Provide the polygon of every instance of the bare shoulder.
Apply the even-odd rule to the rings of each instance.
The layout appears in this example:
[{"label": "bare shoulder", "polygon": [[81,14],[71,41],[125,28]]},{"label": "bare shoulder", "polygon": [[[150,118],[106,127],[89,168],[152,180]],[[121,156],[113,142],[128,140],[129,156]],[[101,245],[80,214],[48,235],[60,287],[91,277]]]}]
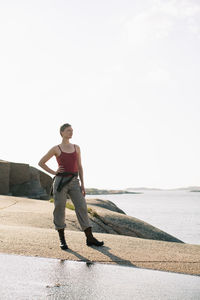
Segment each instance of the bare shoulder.
[{"label": "bare shoulder", "polygon": [[39,162],[39,166],[42,162],[42,164],[47,162],[49,159],[55,155],[57,155],[57,152],[56,147],[58,146],[53,146],[41,159]]},{"label": "bare shoulder", "polygon": [[51,148],[52,152],[53,153],[55,154],[53,155],[59,156],[60,154],[60,150],[58,146],[59,145],[56,145]]},{"label": "bare shoulder", "polygon": [[78,153],[80,153],[80,149],[79,145],[74,144],[76,149]]},{"label": "bare shoulder", "polygon": [[52,147],[48,152],[49,154],[53,156],[54,155],[58,155],[59,154],[59,150],[58,145],[56,145]]}]

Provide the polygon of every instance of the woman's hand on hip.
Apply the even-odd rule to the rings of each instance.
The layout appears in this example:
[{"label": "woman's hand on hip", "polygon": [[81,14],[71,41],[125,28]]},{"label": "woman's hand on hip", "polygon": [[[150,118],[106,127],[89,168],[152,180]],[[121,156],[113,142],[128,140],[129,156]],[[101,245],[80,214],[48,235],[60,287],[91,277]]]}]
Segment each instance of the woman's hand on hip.
[{"label": "woman's hand on hip", "polygon": [[65,170],[63,166],[59,166],[58,171],[57,169],[56,174],[65,172]]}]

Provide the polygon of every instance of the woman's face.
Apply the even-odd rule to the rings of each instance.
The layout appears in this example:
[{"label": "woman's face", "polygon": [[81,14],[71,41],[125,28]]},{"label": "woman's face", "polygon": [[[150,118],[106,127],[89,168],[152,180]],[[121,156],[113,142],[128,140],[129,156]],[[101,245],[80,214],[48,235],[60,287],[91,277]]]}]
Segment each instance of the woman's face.
[{"label": "woman's face", "polygon": [[62,137],[69,138],[71,138],[73,134],[73,130],[71,126],[67,126],[69,127],[66,127],[62,133]]}]

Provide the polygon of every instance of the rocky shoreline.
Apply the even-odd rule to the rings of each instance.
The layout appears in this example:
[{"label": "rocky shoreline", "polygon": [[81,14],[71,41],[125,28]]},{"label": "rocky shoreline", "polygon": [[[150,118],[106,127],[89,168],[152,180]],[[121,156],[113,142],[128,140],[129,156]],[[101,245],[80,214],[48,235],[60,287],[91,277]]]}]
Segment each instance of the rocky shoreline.
[{"label": "rocky shoreline", "polygon": [[[69,251],[62,251],[59,246],[58,236],[53,223],[53,213],[54,205],[49,201],[52,182],[52,178],[45,173],[26,164],[21,164],[3,161],[0,161],[0,252],[5,253],[56,258],[70,260],[93,262],[101,262],[113,264],[119,264],[165,271],[178,272],[186,274],[200,275],[200,245],[191,245],[187,244],[173,236],[139,219],[129,216],[112,202],[108,200],[86,198],[88,213],[93,230],[94,235],[100,240],[104,240],[104,246],[99,249],[88,247],[85,242],[85,237],[80,227],[74,210],[66,208],[66,236],[69,247]],[[130,194],[140,193],[142,191],[86,189],[86,193],[98,195],[105,194]],[[70,208],[73,206],[69,199]]]},{"label": "rocky shoreline", "polygon": [[128,216],[111,202],[98,199],[86,199],[94,235],[98,239],[104,241],[104,246],[97,249],[97,247],[87,247],[84,234],[80,228],[74,210],[66,208],[66,222],[67,226],[65,234],[69,249],[66,251],[61,250],[59,246],[58,236],[53,224],[53,211],[54,205],[49,201],[21,197],[1,196],[0,198],[0,252],[3,253],[56,258],[69,260],[126,265],[136,267],[175,272],[186,274],[200,275],[200,245],[194,245],[186,244],[150,225],[140,220]]}]

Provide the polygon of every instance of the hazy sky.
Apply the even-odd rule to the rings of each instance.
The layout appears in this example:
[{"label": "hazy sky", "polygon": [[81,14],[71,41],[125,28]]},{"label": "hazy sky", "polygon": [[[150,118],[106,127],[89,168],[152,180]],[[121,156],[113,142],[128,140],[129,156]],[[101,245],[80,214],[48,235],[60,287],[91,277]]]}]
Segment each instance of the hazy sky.
[{"label": "hazy sky", "polygon": [[[83,168],[86,187],[108,188],[147,187],[173,188],[200,184],[200,55],[200,0],[140,0],[136,1],[128,0],[74,1],[44,0],[20,1],[0,0],[0,105],[1,113],[0,122],[1,138],[0,159],[17,162],[26,163],[38,168],[38,161],[51,147],[60,143],[59,127],[64,123],[71,123],[75,133],[71,142],[81,146]],[[54,157],[47,164],[56,170],[57,165]]]}]

